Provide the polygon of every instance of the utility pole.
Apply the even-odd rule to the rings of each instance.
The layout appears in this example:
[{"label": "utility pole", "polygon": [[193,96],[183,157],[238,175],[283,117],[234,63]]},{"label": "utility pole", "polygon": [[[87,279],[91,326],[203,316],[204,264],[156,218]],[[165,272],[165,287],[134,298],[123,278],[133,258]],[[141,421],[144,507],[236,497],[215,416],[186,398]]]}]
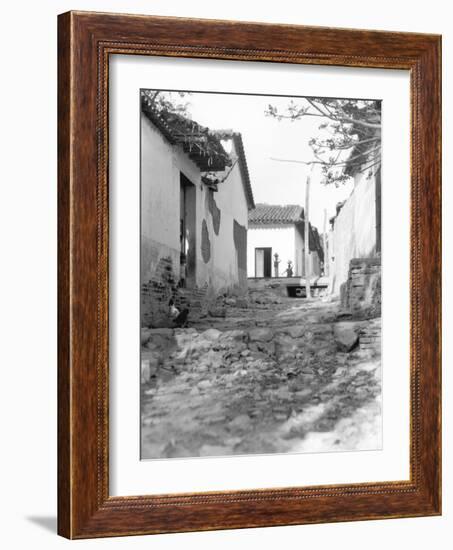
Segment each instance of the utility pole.
[{"label": "utility pole", "polygon": [[305,196],[304,221],[304,251],[305,277],[306,299],[309,300],[311,299],[310,283],[310,276],[309,272],[310,260],[309,237],[309,198],[310,192],[311,174],[312,173],[308,174],[306,179]]}]

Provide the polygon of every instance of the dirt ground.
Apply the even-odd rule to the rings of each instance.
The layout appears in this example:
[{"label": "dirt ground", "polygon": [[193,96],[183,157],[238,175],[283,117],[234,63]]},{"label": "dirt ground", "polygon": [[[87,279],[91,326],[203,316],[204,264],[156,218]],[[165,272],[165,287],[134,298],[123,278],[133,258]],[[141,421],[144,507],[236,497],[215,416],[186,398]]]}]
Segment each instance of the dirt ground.
[{"label": "dirt ground", "polygon": [[338,302],[317,297],[310,301],[269,295],[259,299],[226,300],[224,317],[207,317],[191,323],[184,329],[150,329],[142,331],[142,424],[141,428],[142,458],[186,457],[305,452],[316,452],[377,449],[381,447],[381,372],[380,319],[356,321],[341,319]]}]

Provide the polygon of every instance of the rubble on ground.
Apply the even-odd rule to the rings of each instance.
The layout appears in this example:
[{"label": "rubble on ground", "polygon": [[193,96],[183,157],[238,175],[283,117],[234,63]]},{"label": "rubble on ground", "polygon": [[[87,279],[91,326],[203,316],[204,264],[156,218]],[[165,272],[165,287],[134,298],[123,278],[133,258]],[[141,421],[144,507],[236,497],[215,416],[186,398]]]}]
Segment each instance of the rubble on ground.
[{"label": "rubble on ground", "polygon": [[[218,300],[218,307],[223,308],[224,316],[205,315],[185,329],[143,329],[141,335],[142,347],[142,449],[144,458],[226,455],[302,451],[307,450],[304,441],[311,441],[322,450],[376,448],[380,447],[380,426],[380,319],[353,321],[337,321],[338,302],[318,299],[307,301],[276,296],[278,301],[257,302],[254,296],[226,296]],[[370,427],[366,435],[350,420],[357,414],[365,416]]]}]

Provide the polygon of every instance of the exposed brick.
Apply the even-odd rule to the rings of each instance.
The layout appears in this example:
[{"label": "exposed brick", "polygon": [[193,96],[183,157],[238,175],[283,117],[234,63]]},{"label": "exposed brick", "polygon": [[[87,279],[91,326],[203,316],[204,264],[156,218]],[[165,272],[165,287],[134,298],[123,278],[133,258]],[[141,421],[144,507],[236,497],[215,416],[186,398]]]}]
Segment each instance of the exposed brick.
[{"label": "exposed brick", "polygon": [[223,302],[223,297],[215,294],[209,287],[207,283],[202,287],[186,288],[181,288],[177,284],[172,261],[170,257],[164,257],[159,260],[155,272],[150,280],[142,284],[141,291],[141,310],[142,326],[147,327],[169,328],[173,327],[173,322],[169,315],[169,300],[173,299],[176,307],[181,311],[185,308],[189,309],[189,323],[207,315],[209,309],[216,306],[219,301]]},{"label": "exposed brick", "polygon": [[141,291],[141,313],[143,326],[162,327],[169,326],[170,322],[168,315],[168,304],[171,298],[175,296],[177,288],[177,281],[174,274],[173,264],[170,257],[163,257],[158,262],[154,274],[150,280],[142,284]]},{"label": "exposed brick", "polygon": [[351,260],[350,264],[348,280],[340,286],[340,297],[342,308],[351,312],[355,317],[364,318],[372,318],[381,316],[381,261],[379,256],[372,258],[356,258]]}]

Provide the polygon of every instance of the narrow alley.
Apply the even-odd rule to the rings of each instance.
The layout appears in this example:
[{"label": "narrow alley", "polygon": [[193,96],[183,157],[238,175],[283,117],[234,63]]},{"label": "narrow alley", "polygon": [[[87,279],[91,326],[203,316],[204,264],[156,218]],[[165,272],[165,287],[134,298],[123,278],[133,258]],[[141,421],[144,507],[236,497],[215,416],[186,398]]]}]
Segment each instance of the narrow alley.
[{"label": "narrow alley", "polygon": [[281,296],[270,289],[265,292],[249,292],[246,297],[224,297],[223,316],[207,316],[189,324],[188,328],[142,329],[142,450],[142,458],[186,457],[379,449],[381,445],[381,374],[380,319],[354,320],[340,314],[339,301],[320,297],[307,300]]}]

